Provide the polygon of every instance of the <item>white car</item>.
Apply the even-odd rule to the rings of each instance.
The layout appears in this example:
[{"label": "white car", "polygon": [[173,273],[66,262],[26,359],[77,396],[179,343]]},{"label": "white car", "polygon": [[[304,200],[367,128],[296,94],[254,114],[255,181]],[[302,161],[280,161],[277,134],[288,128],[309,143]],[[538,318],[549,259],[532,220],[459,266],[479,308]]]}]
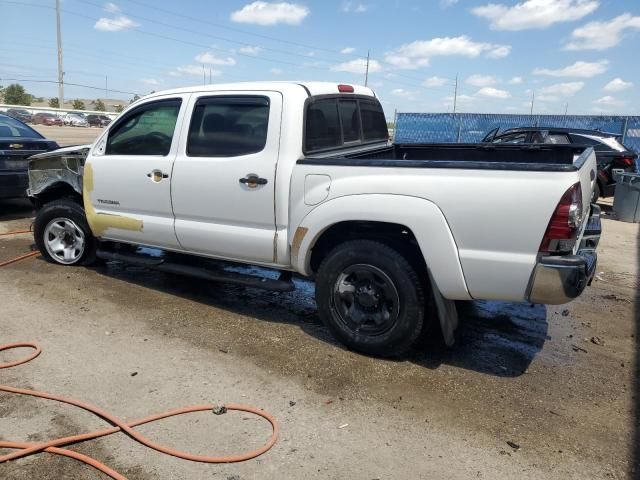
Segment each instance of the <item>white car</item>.
[{"label": "white car", "polygon": [[74,126],[81,127],[89,127],[88,123],[86,119],[83,115],[71,113],[68,113],[62,117],[64,125]]},{"label": "white car", "polygon": [[[46,260],[63,265],[89,264],[98,258],[116,260],[166,272],[281,291],[293,289],[292,272],[315,280],[319,314],[336,337],[350,348],[376,355],[397,355],[410,348],[428,322],[439,321],[447,343],[451,345],[457,321],[454,300],[490,299],[554,304],[565,303],[581,294],[594,275],[601,227],[598,207],[589,205],[597,168],[593,149],[568,145],[539,145],[534,148],[516,145],[390,145],[385,117],[375,93],[367,87],[330,83],[263,82],[191,87],[155,93],[132,104],[90,145],[37,155],[31,158],[29,195],[38,209],[34,229],[35,241]],[[178,256],[149,256],[143,250],[113,248],[114,242],[161,249],[202,258],[200,262],[181,262]],[[237,263],[266,267],[281,273],[279,277],[240,273]],[[223,260],[212,269],[210,259]]]}]

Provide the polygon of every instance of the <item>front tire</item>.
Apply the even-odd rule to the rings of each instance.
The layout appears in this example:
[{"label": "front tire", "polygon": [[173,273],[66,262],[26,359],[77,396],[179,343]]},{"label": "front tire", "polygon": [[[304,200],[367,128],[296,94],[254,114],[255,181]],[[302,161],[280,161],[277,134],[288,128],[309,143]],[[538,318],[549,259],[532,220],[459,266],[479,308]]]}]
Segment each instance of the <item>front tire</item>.
[{"label": "front tire", "polygon": [[97,243],[88,225],[83,207],[72,200],[61,199],[45,205],[37,214],[34,224],[34,236],[36,245],[43,256],[49,262],[67,266],[76,265],[89,265],[95,263],[96,259],[95,253],[97,248]]},{"label": "front tire", "polygon": [[367,240],[353,240],[339,245],[330,252],[320,265],[316,279],[316,299],[320,316],[335,337],[349,348],[368,354],[387,357],[400,355],[408,350],[420,335],[423,325],[425,312],[424,289],[416,271],[402,254],[383,243]]}]

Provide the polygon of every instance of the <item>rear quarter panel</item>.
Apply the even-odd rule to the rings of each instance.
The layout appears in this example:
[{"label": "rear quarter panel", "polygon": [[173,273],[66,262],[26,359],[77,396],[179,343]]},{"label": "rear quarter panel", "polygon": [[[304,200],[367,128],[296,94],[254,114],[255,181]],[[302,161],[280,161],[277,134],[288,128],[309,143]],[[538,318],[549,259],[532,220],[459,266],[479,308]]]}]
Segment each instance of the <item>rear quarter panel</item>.
[{"label": "rear quarter panel", "polygon": [[[583,202],[588,209],[591,185],[589,170],[595,168],[595,157],[590,157],[580,171],[552,172],[530,172],[499,170],[460,170],[456,169],[359,167],[320,165],[295,165],[291,186],[291,222],[289,246],[298,226],[320,233],[330,226],[331,218],[343,218],[342,211],[350,201],[358,208],[349,208],[352,217],[374,217],[380,208],[377,203],[356,201],[355,197],[382,195],[395,198],[391,221],[414,229],[426,261],[443,295],[451,299],[475,298],[479,299],[524,300],[528,283],[537,259],[540,242],[560,198],[569,187],[579,181],[583,181]],[[306,205],[304,199],[305,176],[313,174],[326,175],[332,177],[327,198],[318,205]],[[308,274],[308,254],[313,245],[313,235],[307,235],[297,255],[299,264],[295,268]],[[313,211],[327,205],[334,212],[313,215]],[[443,248],[442,241],[449,234],[453,249]],[[434,208],[441,213],[443,222],[435,221]],[[455,279],[458,269],[464,289]],[[448,266],[434,270],[435,265]],[[350,200],[334,201],[343,197]],[[416,203],[415,198],[426,202]]]}]

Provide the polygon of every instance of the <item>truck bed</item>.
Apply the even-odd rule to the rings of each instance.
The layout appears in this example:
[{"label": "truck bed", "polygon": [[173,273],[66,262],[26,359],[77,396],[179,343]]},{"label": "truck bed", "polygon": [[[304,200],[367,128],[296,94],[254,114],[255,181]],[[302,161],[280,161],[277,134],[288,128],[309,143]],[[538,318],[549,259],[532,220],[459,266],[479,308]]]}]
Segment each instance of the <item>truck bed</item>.
[{"label": "truck bed", "polygon": [[364,152],[352,153],[329,153],[322,156],[307,157],[298,161],[299,164],[318,165],[423,168],[441,168],[540,171],[577,171],[588,156],[583,154],[587,148],[570,145],[511,145],[457,144],[395,144]]}]

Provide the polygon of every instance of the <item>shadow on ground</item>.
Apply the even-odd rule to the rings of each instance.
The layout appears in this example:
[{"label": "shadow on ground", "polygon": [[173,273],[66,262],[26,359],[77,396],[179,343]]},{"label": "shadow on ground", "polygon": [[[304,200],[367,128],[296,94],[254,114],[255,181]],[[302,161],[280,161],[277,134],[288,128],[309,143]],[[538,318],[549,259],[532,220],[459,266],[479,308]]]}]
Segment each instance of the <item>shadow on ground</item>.
[{"label": "shadow on ground", "polygon": [[[633,462],[633,469],[630,478],[640,480],[640,287],[636,292],[634,303],[635,339],[635,368],[633,373],[634,391],[634,413],[633,417],[634,425]],[[640,250],[639,248],[636,259],[637,265],[640,265]],[[640,244],[640,224],[637,233],[638,246]]]},{"label": "shadow on ground", "polygon": [[34,215],[33,207],[31,203],[28,199],[0,199],[0,221],[10,221],[24,218],[28,218]]},{"label": "shadow on ground", "polygon": [[[536,355],[542,348],[547,337],[546,307],[521,303],[499,302],[464,302],[461,309],[457,343],[453,348],[447,348],[432,338],[426,338],[419,342],[412,352],[398,361],[409,361],[430,369],[446,364],[469,370],[502,377],[515,377],[525,372]],[[295,279],[296,291],[286,293],[278,293],[222,283],[206,282],[186,277],[181,277],[111,262],[105,266],[96,268],[98,273],[201,303],[206,305],[264,321],[298,325],[305,333],[342,349],[318,318],[314,296],[314,284],[304,279]],[[254,267],[234,267],[234,271],[271,276],[276,276],[276,272]],[[434,334],[441,338],[439,330]]]}]

